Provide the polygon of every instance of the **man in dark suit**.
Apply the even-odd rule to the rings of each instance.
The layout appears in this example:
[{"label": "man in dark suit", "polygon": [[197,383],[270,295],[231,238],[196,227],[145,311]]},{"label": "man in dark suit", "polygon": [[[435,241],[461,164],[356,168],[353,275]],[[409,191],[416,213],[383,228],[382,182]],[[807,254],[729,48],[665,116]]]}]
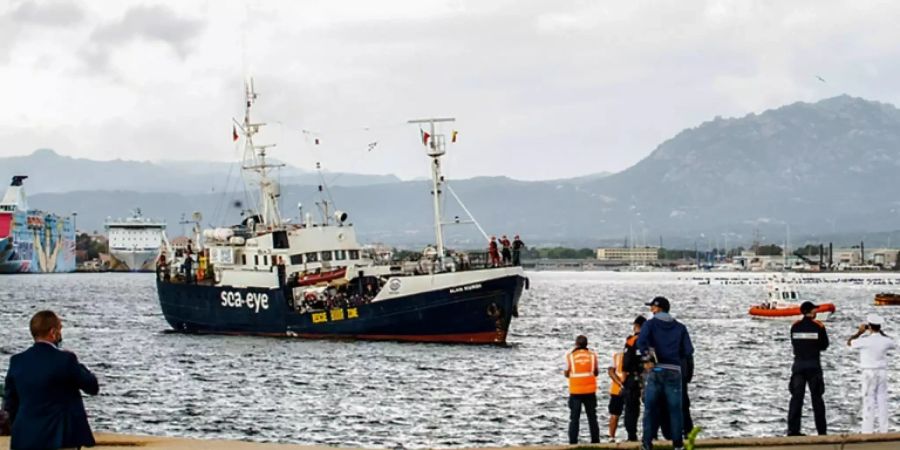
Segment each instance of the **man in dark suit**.
[{"label": "man in dark suit", "polygon": [[12,424],[10,448],[16,450],[77,448],[95,444],[79,390],[95,396],[99,390],[97,378],[83,365],[79,363],[75,354],[58,348],[62,341],[62,322],[53,311],[40,311],[33,316],[30,323],[30,330],[35,342],[31,348],[11,357],[4,387],[4,409],[9,413]]}]

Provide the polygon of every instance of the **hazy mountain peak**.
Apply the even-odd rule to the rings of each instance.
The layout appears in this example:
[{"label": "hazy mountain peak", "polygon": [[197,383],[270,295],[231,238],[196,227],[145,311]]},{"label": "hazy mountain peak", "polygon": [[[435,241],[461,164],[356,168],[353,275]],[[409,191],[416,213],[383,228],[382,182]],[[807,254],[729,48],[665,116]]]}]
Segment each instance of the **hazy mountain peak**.
[{"label": "hazy mountain peak", "polygon": [[62,156],[54,150],[49,148],[40,148],[35,150],[31,153],[30,157],[39,158],[57,158]]}]

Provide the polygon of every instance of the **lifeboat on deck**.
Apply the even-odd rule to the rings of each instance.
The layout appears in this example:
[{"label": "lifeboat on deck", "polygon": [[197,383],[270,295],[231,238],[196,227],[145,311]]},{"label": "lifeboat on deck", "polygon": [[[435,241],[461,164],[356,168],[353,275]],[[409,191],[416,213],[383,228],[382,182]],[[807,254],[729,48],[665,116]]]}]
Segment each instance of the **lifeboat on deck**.
[{"label": "lifeboat on deck", "polygon": [[[748,312],[752,318],[768,319],[800,320],[802,317],[800,310],[800,304],[805,300],[802,300],[799,292],[783,286],[771,286],[769,292],[767,301],[761,304],[753,305]],[[830,315],[837,311],[833,303],[822,303],[817,306],[816,311],[818,320],[827,320]]]},{"label": "lifeboat on deck", "polygon": [[900,294],[890,293],[880,293],[875,295],[874,304],[878,306],[900,305]]},{"label": "lifeboat on deck", "polygon": [[326,283],[345,277],[346,273],[346,268],[342,267],[334,270],[322,272],[307,274],[300,276],[298,283],[299,286],[304,286],[315,285],[321,283]]}]

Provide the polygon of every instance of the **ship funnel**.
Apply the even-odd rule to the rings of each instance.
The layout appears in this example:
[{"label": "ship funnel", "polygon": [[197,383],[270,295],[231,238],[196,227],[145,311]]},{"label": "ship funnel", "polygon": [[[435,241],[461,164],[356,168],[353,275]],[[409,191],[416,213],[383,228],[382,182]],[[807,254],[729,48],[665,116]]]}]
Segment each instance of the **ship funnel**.
[{"label": "ship funnel", "polygon": [[335,220],[339,223],[343,223],[347,220],[348,216],[349,215],[345,212],[341,211],[336,211],[334,215]]}]

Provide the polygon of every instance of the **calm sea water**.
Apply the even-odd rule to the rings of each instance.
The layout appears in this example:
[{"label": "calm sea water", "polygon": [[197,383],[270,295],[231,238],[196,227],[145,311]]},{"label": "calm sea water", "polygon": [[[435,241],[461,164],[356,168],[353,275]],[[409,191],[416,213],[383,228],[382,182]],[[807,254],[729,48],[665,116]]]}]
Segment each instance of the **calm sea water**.
[{"label": "calm sea water", "polygon": [[[696,375],[691,388],[694,418],[707,437],[778,435],[785,433],[791,355],[786,322],[748,320],[747,307],[767,294],[765,285],[703,285],[672,273],[529,273],[531,288],[521,300],[520,317],[513,322],[508,348],[372,342],[338,342],[246,337],[194,336],[170,333],[158,307],[152,274],[95,274],[0,276],[0,369],[5,373],[9,357],[31,345],[26,321],[37,309],[52,308],[65,318],[65,347],[75,352],[101,379],[101,395],[85,399],[94,428],[100,431],[350,446],[403,447],[487,446],[565,443],[567,416],[563,356],[578,333],[586,334],[603,358],[622,345],[635,315],[646,311],[642,303],[661,293],[671,298],[675,315],[688,326],[696,347]],[[855,356],[842,344],[869,311],[875,293],[888,289],[882,286],[821,283],[799,287],[808,297],[835,302],[839,312],[828,324],[833,346],[824,356],[828,416],[831,432],[858,431],[859,388]],[[893,423],[900,423],[900,378],[892,361],[891,400]],[[900,336],[900,309],[882,308],[878,311],[889,319],[886,333]],[[601,420],[605,420],[607,379],[602,382]],[[803,428],[814,431],[808,399]]]}]

